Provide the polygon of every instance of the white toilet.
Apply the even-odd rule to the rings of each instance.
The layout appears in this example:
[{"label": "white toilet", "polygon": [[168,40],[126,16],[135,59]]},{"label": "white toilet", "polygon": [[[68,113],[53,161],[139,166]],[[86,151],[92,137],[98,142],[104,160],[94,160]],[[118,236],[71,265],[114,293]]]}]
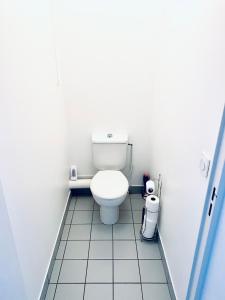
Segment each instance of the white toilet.
[{"label": "white toilet", "polygon": [[124,134],[113,133],[94,133],[92,136],[92,140],[93,162],[95,167],[99,170],[93,178],[90,185],[91,191],[95,200],[100,206],[100,215],[101,221],[105,224],[114,224],[118,221],[119,215],[119,205],[125,200],[128,190],[129,185],[127,179],[121,171],[125,167],[127,152],[128,136]]}]

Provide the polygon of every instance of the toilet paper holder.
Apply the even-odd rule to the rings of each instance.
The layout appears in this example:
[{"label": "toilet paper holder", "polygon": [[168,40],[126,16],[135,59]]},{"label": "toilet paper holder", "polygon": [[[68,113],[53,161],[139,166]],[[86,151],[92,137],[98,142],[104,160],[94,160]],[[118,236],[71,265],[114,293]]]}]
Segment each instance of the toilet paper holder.
[{"label": "toilet paper holder", "polygon": [[[155,223],[155,229],[153,234],[150,238],[145,236],[146,225],[146,221],[148,212],[146,206],[143,208],[142,215],[142,219],[141,223],[142,223],[140,231],[140,240],[143,241],[143,240],[150,241],[157,241],[158,239],[158,218],[160,210],[160,205],[158,205],[158,209],[156,213],[157,213],[157,219]],[[153,194],[147,194],[146,192],[144,199],[151,196],[153,199],[155,195],[160,201],[162,186],[162,177],[160,173],[157,178],[151,179],[154,181],[155,185],[155,193]],[[152,232],[151,233],[152,235]]]}]

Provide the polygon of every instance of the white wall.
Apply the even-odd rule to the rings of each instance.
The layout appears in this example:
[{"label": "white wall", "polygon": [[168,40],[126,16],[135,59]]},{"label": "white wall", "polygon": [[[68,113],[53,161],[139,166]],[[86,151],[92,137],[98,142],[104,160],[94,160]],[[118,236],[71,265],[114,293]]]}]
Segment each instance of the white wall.
[{"label": "white wall", "polygon": [[[0,37],[1,41],[0,58],[0,80],[1,84],[0,97],[0,146],[1,150],[0,157],[0,175],[11,227],[25,288],[28,300],[38,299],[48,267],[66,203],[67,192],[67,169],[65,135],[64,107],[60,90],[57,86],[57,77],[49,14],[49,1],[18,1],[8,0],[1,2],[1,21]],[[26,299],[18,296],[14,298],[3,297],[6,300],[22,300]],[[15,288],[13,279],[11,281],[11,289]],[[7,269],[0,272],[8,272]]]},{"label": "white wall", "polygon": [[204,201],[208,180],[202,177],[199,170],[199,163],[202,151],[206,152],[212,160],[214,151],[225,99],[225,12],[224,0],[190,1],[175,1],[161,1],[162,8],[160,17],[156,26],[159,34],[156,40],[154,88],[153,123],[154,132],[149,135],[150,148],[152,157],[150,167],[156,173],[161,172],[163,177],[163,185],[160,233],[176,294],[178,300],[184,300],[186,294]]},{"label": "white wall", "polygon": [[91,132],[96,129],[115,129],[127,131],[130,137],[130,141],[134,143],[134,165],[133,184],[142,184],[142,175],[149,164],[149,156],[148,139],[145,135],[150,123],[152,94],[152,51],[154,47],[153,36],[153,17],[155,17],[152,3],[148,1],[137,2],[124,0],[116,1],[87,0],[83,1],[58,0],[55,13],[56,18],[56,33],[58,46],[61,76],[66,104],[70,138],[69,151],[70,164],[76,164],[81,175],[94,173],[91,156]]},{"label": "white wall", "polygon": [[[0,299],[26,299],[26,297],[23,279],[20,267],[17,253],[13,237],[10,223],[3,193],[1,183],[0,181],[0,229],[1,227],[0,234],[1,245],[0,254]],[[13,281],[13,286],[11,285]]]}]

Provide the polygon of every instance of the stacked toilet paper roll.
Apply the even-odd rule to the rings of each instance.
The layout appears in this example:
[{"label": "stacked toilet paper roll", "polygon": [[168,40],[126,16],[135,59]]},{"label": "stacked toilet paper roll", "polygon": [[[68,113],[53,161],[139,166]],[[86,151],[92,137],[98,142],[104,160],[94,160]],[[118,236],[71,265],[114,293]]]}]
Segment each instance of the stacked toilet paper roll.
[{"label": "stacked toilet paper roll", "polygon": [[146,201],[146,205],[145,205],[147,210],[149,210],[151,212],[158,212],[159,208],[159,198],[157,196],[153,195],[149,195],[148,197],[147,195]]},{"label": "stacked toilet paper roll", "polygon": [[155,192],[155,184],[153,180],[148,180],[146,183],[146,193],[149,194],[154,194]]}]

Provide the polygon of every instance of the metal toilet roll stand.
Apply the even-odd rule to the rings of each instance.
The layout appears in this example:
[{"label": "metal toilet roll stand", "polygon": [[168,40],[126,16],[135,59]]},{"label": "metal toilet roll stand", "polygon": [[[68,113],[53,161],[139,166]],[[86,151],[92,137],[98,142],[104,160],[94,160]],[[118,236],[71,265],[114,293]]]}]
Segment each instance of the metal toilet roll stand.
[{"label": "metal toilet roll stand", "polygon": [[[157,221],[154,233],[152,238],[147,238],[143,235],[142,230],[143,232],[143,226],[147,225],[144,222],[144,212],[145,208],[143,206],[142,220],[141,224],[142,223],[139,234],[140,234],[140,238],[141,242],[146,241],[150,241],[157,242],[158,240],[158,219]],[[153,179],[156,184],[157,188],[157,191],[155,195],[160,199],[161,195],[162,183],[161,174],[159,174],[158,178],[154,179]],[[159,214],[160,212],[160,205],[159,207]],[[158,218],[159,220],[159,217]]]}]

